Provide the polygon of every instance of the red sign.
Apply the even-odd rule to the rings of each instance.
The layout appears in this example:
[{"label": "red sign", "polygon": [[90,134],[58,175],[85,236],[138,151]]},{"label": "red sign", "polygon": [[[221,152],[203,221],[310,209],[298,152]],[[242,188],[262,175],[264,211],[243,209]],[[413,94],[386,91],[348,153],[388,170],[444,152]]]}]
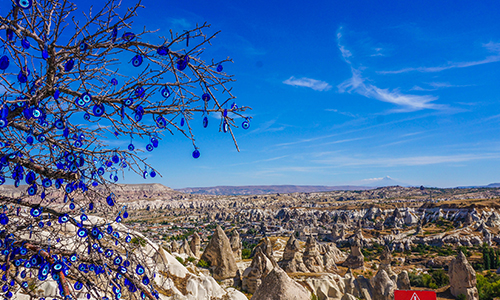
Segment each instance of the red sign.
[{"label": "red sign", "polygon": [[395,290],[394,293],[394,300],[435,300],[437,299],[436,292],[432,291],[421,291]]}]

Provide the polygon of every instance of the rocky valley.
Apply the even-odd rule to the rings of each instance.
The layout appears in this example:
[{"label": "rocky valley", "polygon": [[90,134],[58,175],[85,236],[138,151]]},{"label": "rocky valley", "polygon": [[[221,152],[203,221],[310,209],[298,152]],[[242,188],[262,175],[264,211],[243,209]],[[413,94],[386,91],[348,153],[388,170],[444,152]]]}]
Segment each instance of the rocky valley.
[{"label": "rocky valley", "polygon": [[[320,192],[230,196],[174,193],[167,199],[154,196],[125,201],[132,215],[125,223],[161,245],[185,265],[202,273],[210,273],[221,285],[235,287],[254,299],[355,299],[377,300],[393,299],[395,289],[419,289],[436,290],[440,298],[455,298],[463,294],[469,299],[479,299],[476,283],[476,271],[484,272],[484,249],[488,248],[495,253],[500,237],[499,190],[495,188],[465,188],[459,189],[409,188],[396,186],[373,189]],[[286,291],[293,291],[288,297]]]},{"label": "rocky valley", "polygon": [[[117,200],[129,214],[118,226],[135,234],[136,251],[143,251],[149,266],[159,273],[157,287],[161,299],[284,299],[393,300],[395,290],[435,290],[439,299],[491,299],[497,294],[492,290],[487,291],[485,286],[499,284],[500,278],[495,272],[500,266],[498,247],[500,243],[500,188],[462,188],[452,189],[391,187],[357,190],[341,190],[322,192],[279,193],[256,195],[210,195],[182,193],[158,184],[146,185],[118,185],[112,188]],[[93,218],[106,218],[106,206],[97,206]],[[3,193],[16,196],[17,190],[3,185]],[[59,203],[57,191],[47,195],[48,201]]]}]

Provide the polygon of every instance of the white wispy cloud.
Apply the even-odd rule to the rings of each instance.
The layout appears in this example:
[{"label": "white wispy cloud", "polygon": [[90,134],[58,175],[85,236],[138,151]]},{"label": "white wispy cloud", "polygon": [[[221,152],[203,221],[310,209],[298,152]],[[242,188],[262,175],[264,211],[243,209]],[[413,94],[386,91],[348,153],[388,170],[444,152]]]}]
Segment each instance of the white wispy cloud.
[{"label": "white wispy cloud", "polygon": [[[349,142],[362,140],[372,138],[372,136],[367,136],[363,137],[353,138],[346,139],[336,140],[328,142],[322,143],[321,142],[320,146],[336,144],[345,143]],[[315,147],[314,145],[313,147]]]},{"label": "white wispy cloud", "polygon": [[374,53],[370,55],[371,57],[384,56],[386,55],[383,53],[384,49],[382,48],[374,48]]},{"label": "white wispy cloud", "polygon": [[455,68],[463,68],[475,66],[485,64],[492,63],[500,61],[500,43],[490,42],[482,46],[488,50],[488,51],[494,53],[494,55],[487,56],[487,57],[481,60],[464,62],[451,62],[446,65],[442,66],[430,67],[414,67],[404,68],[399,70],[387,71],[380,71],[376,73],[383,74],[395,74],[411,72],[415,71],[418,72],[439,72],[450,69]]},{"label": "white wispy cloud", "polygon": [[360,182],[373,182],[380,181],[384,179],[389,179],[393,180],[394,179],[389,176],[385,176],[387,177],[370,178],[360,180]]},{"label": "white wispy cloud", "polygon": [[284,81],[283,82],[283,83],[288,85],[295,86],[307,87],[317,91],[328,91],[332,86],[326,82],[314,79],[304,77],[300,78],[296,78],[292,75],[290,78]]},{"label": "white wispy cloud", "polygon": [[277,147],[288,146],[305,143],[309,143],[315,141],[324,139],[332,137],[337,136],[340,134],[338,133],[333,133],[335,134],[331,134],[317,137],[305,139],[302,139],[291,142],[281,143],[274,145]]},{"label": "white wispy cloud", "polygon": [[325,111],[338,113],[339,114],[355,118],[358,117],[358,116],[349,112],[345,112],[337,110],[338,109],[332,109],[328,108],[326,109],[325,110]]},{"label": "white wispy cloud", "polygon": [[421,91],[435,91],[444,88],[466,87],[472,86],[474,85],[457,85],[451,84],[447,82],[429,82],[431,83],[426,83],[432,88],[424,88],[419,86],[415,86],[410,90]]},{"label": "white wispy cloud", "polygon": [[352,73],[353,77],[338,85],[339,92],[343,93],[346,92],[350,93],[354,92],[366,97],[381,101],[395,104],[402,107],[393,111],[400,112],[407,112],[425,109],[442,109],[446,107],[431,102],[438,99],[438,97],[430,95],[418,95],[404,94],[396,90],[382,89],[368,83],[368,85],[356,69],[352,69]]},{"label": "white wispy cloud", "polygon": [[339,85],[337,87],[340,93],[350,93],[354,92],[368,98],[395,104],[401,107],[400,108],[392,111],[397,112],[407,112],[425,109],[444,109],[446,106],[431,103],[439,98],[431,95],[414,95],[401,93],[398,89],[383,89],[369,83],[363,78],[360,71],[353,66],[350,60],[353,54],[349,51],[346,52],[345,48],[341,42],[341,37],[340,28],[337,34],[337,44],[344,60],[350,65],[351,69],[352,77]]}]

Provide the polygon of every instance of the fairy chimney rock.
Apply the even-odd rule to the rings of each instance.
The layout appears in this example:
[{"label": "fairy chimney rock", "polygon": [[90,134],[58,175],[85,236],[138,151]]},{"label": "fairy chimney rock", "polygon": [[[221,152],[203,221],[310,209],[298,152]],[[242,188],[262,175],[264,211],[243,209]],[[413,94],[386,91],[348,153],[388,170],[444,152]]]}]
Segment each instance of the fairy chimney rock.
[{"label": "fairy chimney rock", "polygon": [[396,285],[391,279],[384,269],[380,269],[377,273],[372,279],[371,281],[373,297],[371,298],[374,300],[394,300],[394,290],[396,289]]},{"label": "fairy chimney rock", "polygon": [[314,273],[324,272],[324,264],[323,259],[320,254],[315,238],[313,236],[309,236],[306,242],[305,249],[303,256],[303,261],[308,270]]},{"label": "fairy chimney rock", "polygon": [[261,284],[253,295],[251,300],[310,300],[312,295],[302,286],[287,275],[281,268],[277,267],[272,270],[266,277],[264,277]]},{"label": "fairy chimney rock", "polygon": [[196,258],[200,258],[200,250],[201,240],[199,235],[195,232],[192,236],[190,243],[190,248],[192,252]]},{"label": "fairy chimney rock", "polygon": [[460,295],[465,295],[467,300],[477,300],[479,299],[477,287],[476,276],[475,270],[473,268],[469,263],[466,258],[464,254],[460,251],[456,258],[451,261],[448,272],[450,281],[450,290],[452,294],[456,297]]},{"label": "fairy chimney rock", "polygon": [[260,249],[258,249],[252,260],[251,265],[243,272],[242,279],[242,288],[247,291],[251,293],[255,293],[256,289],[261,285],[262,279],[269,274],[269,273],[274,267],[271,261],[264,255]]},{"label": "fairy chimney rock", "polygon": [[210,263],[213,270],[213,277],[217,280],[231,279],[235,277],[238,270],[232,251],[230,242],[228,238],[221,227],[217,225],[217,227],[201,257],[201,259]]},{"label": "fairy chimney rock", "polygon": [[292,234],[288,240],[283,253],[282,259],[279,263],[283,270],[290,273],[301,272],[309,272],[303,262],[302,254],[300,251],[300,246],[299,241],[295,239],[295,234]]},{"label": "fairy chimney rock", "polygon": [[235,260],[237,261],[241,260],[242,256],[242,245],[238,231],[235,229],[234,231],[233,229],[232,235],[230,240],[231,246]]},{"label": "fairy chimney rock", "polygon": [[346,260],[343,264],[346,267],[348,267],[352,269],[357,269],[364,268],[364,257],[360,250],[361,246],[361,242],[359,239],[355,238],[351,241],[351,252]]},{"label": "fairy chimney rock", "polygon": [[179,253],[180,246],[178,242],[175,239],[171,244],[171,251],[174,253]]}]

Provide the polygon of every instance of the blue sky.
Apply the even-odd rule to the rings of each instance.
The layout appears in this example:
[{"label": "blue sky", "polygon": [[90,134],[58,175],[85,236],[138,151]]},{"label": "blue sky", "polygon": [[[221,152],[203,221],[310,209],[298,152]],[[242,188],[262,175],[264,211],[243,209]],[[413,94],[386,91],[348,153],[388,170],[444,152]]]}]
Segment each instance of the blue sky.
[{"label": "blue sky", "polygon": [[[237,104],[250,106],[251,126],[249,130],[237,129],[235,133],[241,152],[237,152],[229,135],[219,132],[214,118],[207,129],[202,128],[201,115],[194,129],[201,156],[197,161],[191,157],[192,145],[179,134],[163,137],[162,148],[153,152],[150,161],[163,176],[155,181],[174,188],[221,185],[295,184],[314,185],[367,184],[373,179],[387,176],[408,184],[446,187],[464,185],[481,185],[500,181],[500,84],[500,23],[498,19],[500,4],[494,1],[348,1],[316,1],[307,4],[302,1],[156,1],[146,0],[134,24],[166,32],[171,29],[181,32],[197,23],[209,22],[212,26],[209,32],[222,31],[203,55],[206,59],[231,57],[235,63],[225,65],[225,71],[235,75],[237,81],[232,85]],[[143,182],[138,176],[126,175],[126,182]]]}]

